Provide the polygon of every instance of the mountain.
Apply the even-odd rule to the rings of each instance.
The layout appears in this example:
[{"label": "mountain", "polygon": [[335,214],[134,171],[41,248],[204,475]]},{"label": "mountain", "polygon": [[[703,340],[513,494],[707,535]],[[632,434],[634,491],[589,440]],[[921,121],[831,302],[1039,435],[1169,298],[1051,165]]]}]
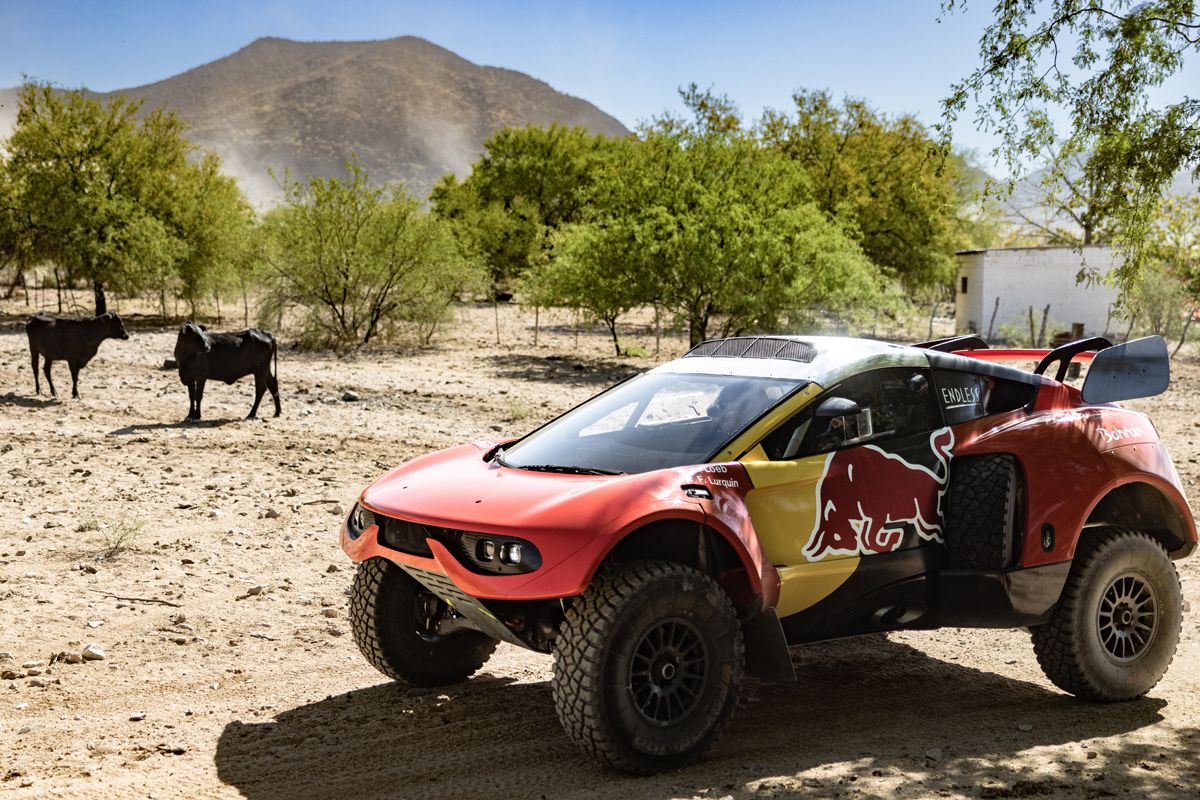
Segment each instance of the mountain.
[{"label": "mountain", "polygon": [[[164,106],[177,112],[188,123],[190,140],[220,152],[227,172],[236,175],[253,201],[262,206],[278,197],[278,186],[266,173],[331,176],[343,174],[343,162],[353,153],[375,181],[404,182],[417,196],[425,197],[435,181],[446,172],[466,173],[490,133],[503,126],[564,124],[582,126],[595,133],[621,137],[630,133],[619,121],[584,100],[558,92],[549,85],[518,71],[477,65],[421,38],[401,37],[387,40],[351,42],[301,42],[278,38],[260,38],[233,54],[156,83],[120,90],[128,98],[145,98],[145,110]],[[11,126],[16,92],[0,89],[0,134]]]}]

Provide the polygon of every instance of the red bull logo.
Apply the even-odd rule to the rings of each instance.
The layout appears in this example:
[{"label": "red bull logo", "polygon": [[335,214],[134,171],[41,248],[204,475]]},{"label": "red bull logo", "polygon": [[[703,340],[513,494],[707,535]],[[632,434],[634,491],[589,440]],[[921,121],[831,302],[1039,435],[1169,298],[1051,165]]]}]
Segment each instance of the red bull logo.
[{"label": "red bull logo", "polygon": [[854,447],[832,453],[828,456],[816,490],[817,515],[812,532],[803,552],[809,561],[817,561],[832,555],[850,556],[888,552],[901,547],[907,529],[913,528],[920,539],[942,542],[940,503],[948,478],[954,436],[951,428],[941,428],[930,435],[929,444],[938,468],[936,472],[873,445]]}]

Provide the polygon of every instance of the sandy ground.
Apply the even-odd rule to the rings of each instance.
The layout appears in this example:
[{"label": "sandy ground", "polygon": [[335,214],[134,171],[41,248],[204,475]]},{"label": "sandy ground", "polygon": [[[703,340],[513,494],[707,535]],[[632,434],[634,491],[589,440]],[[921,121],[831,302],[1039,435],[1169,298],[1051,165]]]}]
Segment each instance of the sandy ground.
[{"label": "sandy ground", "polygon": [[[454,443],[525,431],[656,358],[616,358],[598,331],[576,339],[570,326],[552,317],[533,346],[530,314],[506,307],[497,347],[491,309],[464,309],[464,321],[432,349],[334,355],[281,352],[282,418],[242,421],[251,401],[251,383],[209,386],[204,424],[182,425],[188,399],[175,374],[159,368],[173,346],[173,332],[135,329],[129,342],[107,342],[81,377],[81,401],[34,398],[25,338],[11,315],[0,335],[0,621],[0,669],[17,675],[0,681],[0,797],[477,798],[639,797],[1195,797],[1200,780],[1200,614],[1189,610],[1174,667],[1148,698],[1119,706],[1088,705],[1064,696],[1042,678],[1025,632],[952,630],[861,638],[793,650],[800,682],[787,685],[748,683],[730,731],[698,766],[676,773],[638,780],[599,769],[568,744],[551,708],[549,658],[503,645],[474,681],[441,691],[409,691],[389,684],[358,655],[346,618],[351,567],[337,546],[338,515],[372,476],[414,455]],[[1193,496],[1200,476],[1200,366],[1180,361],[1170,393],[1140,405],[1152,413]],[[1200,557],[1179,564],[1188,598],[1200,592]],[[107,658],[75,664],[51,660],[95,642]],[[57,387],[69,397],[69,374],[59,364]],[[670,339],[660,358],[680,353],[683,341]],[[652,352],[655,340],[643,335],[636,344]]]}]

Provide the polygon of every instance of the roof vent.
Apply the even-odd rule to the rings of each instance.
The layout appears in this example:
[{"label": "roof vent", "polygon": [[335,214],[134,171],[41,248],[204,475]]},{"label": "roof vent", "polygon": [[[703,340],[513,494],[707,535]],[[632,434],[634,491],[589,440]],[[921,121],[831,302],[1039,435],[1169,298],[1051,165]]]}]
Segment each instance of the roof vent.
[{"label": "roof vent", "polygon": [[811,362],[817,355],[816,348],[810,343],[798,340],[775,337],[733,337],[703,342],[686,353],[684,357],[718,357],[782,359],[804,362]]}]

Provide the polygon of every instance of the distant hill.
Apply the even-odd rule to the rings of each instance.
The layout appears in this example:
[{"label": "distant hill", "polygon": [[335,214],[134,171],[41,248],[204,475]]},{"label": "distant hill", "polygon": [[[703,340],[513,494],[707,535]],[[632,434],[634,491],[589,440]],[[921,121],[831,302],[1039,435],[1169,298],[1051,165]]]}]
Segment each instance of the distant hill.
[{"label": "distant hill", "polygon": [[[545,83],[518,71],[476,65],[437,45],[412,36],[385,40],[358,42],[300,42],[277,38],[261,38],[233,54],[156,83],[120,90],[125,96],[144,98],[146,110],[162,106],[175,110],[189,125],[189,139],[220,152],[227,171],[239,177],[251,199],[261,206],[276,197],[279,190],[265,172],[269,166],[280,176],[285,168],[297,175],[341,175],[344,161],[354,152],[374,180],[404,183],[423,198],[438,178],[449,170],[463,175],[479,154],[488,135],[499,127],[557,123],[582,126],[595,133],[621,137],[630,133],[619,121],[584,100],[558,92]],[[10,128],[15,105],[15,90],[0,90],[0,135]]]}]

